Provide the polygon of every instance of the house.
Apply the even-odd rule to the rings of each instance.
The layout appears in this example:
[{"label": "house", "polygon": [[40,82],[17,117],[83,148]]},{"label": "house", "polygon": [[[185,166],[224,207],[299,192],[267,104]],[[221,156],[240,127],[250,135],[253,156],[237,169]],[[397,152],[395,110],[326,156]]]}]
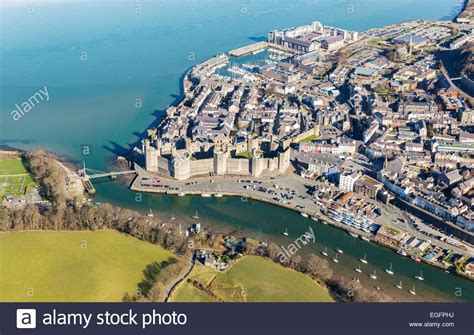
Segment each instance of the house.
[{"label": "house", "polygon": [[438,179],[438,180],[440,183],[444,183],[446,186],[450,186],[462,180],[463,179],[461,174],[460,174],[458,170],[454,169],[456,170],[449,171],[451,172],[443,173]]},{"label": "house", "polygon": [[372,199],[377,199],[378,193],[382,191],[383,189],[383,184],[372,178],[366,175],[363,176],[354,182],[354,191],[359,194],[361,194]]}]

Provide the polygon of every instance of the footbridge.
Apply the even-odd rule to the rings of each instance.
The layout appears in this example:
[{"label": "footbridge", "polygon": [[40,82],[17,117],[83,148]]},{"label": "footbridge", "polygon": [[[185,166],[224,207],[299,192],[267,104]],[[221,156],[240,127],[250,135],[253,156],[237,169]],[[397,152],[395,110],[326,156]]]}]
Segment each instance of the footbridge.
[{"label": "footbridge", "polygon": [[81,179],[84,185],[86,191],[91,194],[95,194],[95,190],[92,184],[91,180],[95,179],[104,178],[109,178],[115,180],[119,176],[128,175],[138,173],[134,170],[118,171],[106,172],[89,168],[87,168],[84,161],[83,165],[83,169],[77,170],[77,173]]}]

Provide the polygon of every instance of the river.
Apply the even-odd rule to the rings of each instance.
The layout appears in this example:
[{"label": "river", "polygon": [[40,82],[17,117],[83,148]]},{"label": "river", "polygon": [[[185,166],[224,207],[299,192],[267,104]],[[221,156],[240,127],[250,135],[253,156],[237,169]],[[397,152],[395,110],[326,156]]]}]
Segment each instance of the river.
[{"label": "river", "polygon": [[[279,0],[271,1],[253,0],[111,1],[80,2],[59,3],[27,2],[1,3],[0,145],[27,149],[43,147],[78,163],[85,161],[88,167],[100,170],[110,170],[110,158],[125,151],[142,136],[144,131],[162,115],[165,107],[180,97],[179,79],[188,68],[216,54],[260,40],[272,29],[299,25],[319,20],[326,24],[360,31],[413,19],[449,19],[455,16],[462,0],[405,0],[395,1],[373,0]],[[459,298],[454,294],[461,292],[461,299],[474,300],[472,283],[428,266],[418,264],[398,256],[392,251],[353,238],[338,230],[306,219],[288,210],[252,201],[243,201],[239,198],[207,199],[192,197],[181,198],[157,195],[136,195],[117,183],[97,183],[97,200],[146,211],[150,208],[165,219],[173,214],[181,221],[190,220],[190,216],[198,209],[203,224],[219,228],[238,229],[262,240],[271,240],[285,246],[309,228],[310,223],[317,234],[317,243],[304,248],[301,252],[318,252],[327,245],[331,255],[337,246],[346,250],[338,265],[331,263],[336,272],[353,278],[357,259],[366,253],[371,264],[362,270],[369,272],[376,268],[379,278],[376,284],[386,291],[408,297],[407,291],[395,292],[394,283],[401,280],[407,289],[416,284],[419,299],[442,300]],[[48,100],[41,101],[17,121],[12,120],[11,111],[45,86],[49,94]],[[426,281],[414,283],[413,276],[423,270]],[[392,263],[396,274],[393,278],[382,271]],[[281,233],[287,227],[291,236],[285,238]],[[369,282],[366,272],[360,279]]]}]

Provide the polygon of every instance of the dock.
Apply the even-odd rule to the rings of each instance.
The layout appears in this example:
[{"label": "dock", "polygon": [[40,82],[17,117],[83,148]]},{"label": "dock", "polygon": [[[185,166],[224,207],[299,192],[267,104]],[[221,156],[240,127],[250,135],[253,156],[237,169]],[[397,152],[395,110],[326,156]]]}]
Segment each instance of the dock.
[{"label": "dock", "polygon": [[250,54],[254,52],[257,52],[262,50],[268,48],[268,43],[266,42],[259,42],[257,43],[256,43],[239,48],[233,50],[229,52],[229,55],[235,57],[241,57]]}]

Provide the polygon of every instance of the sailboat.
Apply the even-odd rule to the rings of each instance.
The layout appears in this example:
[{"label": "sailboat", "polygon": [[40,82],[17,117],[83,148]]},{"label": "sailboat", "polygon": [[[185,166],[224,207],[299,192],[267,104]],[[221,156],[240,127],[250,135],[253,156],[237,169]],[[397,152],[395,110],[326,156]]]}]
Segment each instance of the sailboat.
[{"label": "sailboat", "polygon": [[359,266],[356,268],[354,270],[359,273],[362,273],[361,267],[359,263]]},{"label": "sailboat", "polygon": [[373,275],[372,273],[369,277],[374,280],[378,279],[377,278],[376,274],[376,270],[374,270]]},{"label": "sailboat", "polygon": [[416,275],[415,278],[416,279],[422,281],[424,281],[423,273],[424,272],[420,271],[420,275]]},{"label": "sailboat", "polygon": [[338,247],[336,249],[337,253],[342,254],[344,253],[343,250]]},{"label": "sailboat", "polygon": [[191,217],[194,219],[199,219],[198,211],[196,211],[194,215]]},{"label": "sailboat", "polygon": [[173,213],[172,214],[169,219],[170,220],[172,221],[176,219],[176,218]]},{"label": "sailboat", "polygon": [[413,288],[408,291],[410,294],[415,295],[416,295],[415,285],[414,287],[413,285]]},{"label": "sailboat", "polygon": [[364,264],[368,264],[367,257],[366,256],[366,252],[364,255],[364,258],[361,258],[360,261],[361,262]]},{"label": "sailboat", "polygon": [[150,207],[149,212],[147,215],[149,217],[154,217],[154,215],[151,208]]},{"label": "sailboat", "polygon": [[403,288],[402,283],[402,281],[399,282],[399,283],[395,285],[396,288],[401,290]]},{"label": "sailboat", "polygon": [[289,235],[288,232],[287,227],[283,233],[284,236],[288,236]]},{"label": "sailboat", "polygon": [[339,262],[337,258],[337,253],[333,259],[332,257],[332,261],[336,263],[338,263]]},{"label": "sailboat", "polygon": [[327,247],[325,247],[325,250],[321,251],[321,254],[326,257],[328,257]]},{"label": "sailboat", "polygon": [[390,265],[389,269],[387,269],[384,271],[390,275],[394,275],[392,264],[391,262]]}]

